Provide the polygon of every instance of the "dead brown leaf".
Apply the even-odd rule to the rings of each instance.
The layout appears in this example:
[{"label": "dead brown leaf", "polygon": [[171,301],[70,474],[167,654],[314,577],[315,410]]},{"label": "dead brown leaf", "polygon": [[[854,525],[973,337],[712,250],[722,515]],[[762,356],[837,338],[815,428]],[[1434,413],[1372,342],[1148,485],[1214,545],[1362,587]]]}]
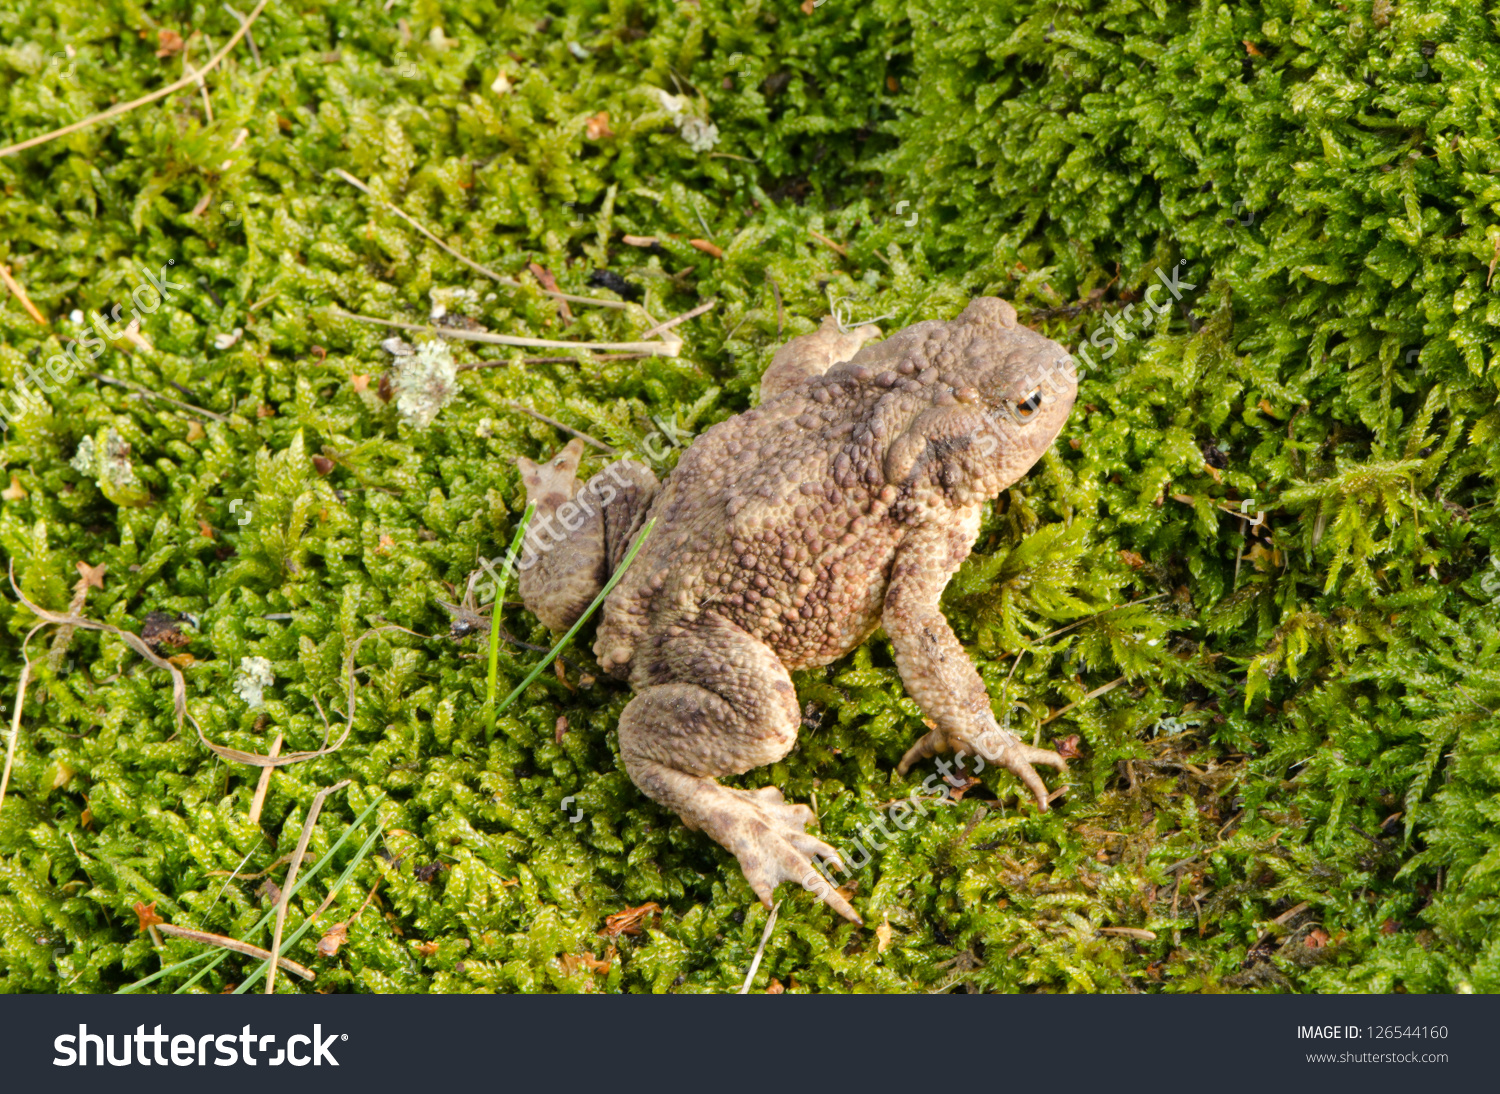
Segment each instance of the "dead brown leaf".
[{"label": "dead brown leaf", "polygon": [[164,918],[156,913],[156,901],[149,904],[142,902],[136,902],[133,907],[138,919],[138,930],[146,931],[155,926],[165,922]]},{"label": "dead brown leaf", "polygon": [[160,28],[157,33],[159,47],[156,52],[157,58],[167,58],[183,50],[185,43],[181,35],[175,31],[167,28]]},{"label": "dead brown leaf", "polygon": [[960,801],[967,792],[977,786],[981,785],[981,780],[971,776],[967,776],[961,784],[955,787],[950,786],[949,795],[952,801]]},{"label": "dead brown leaf", "polygon": [[572,976],[585,969],[594,974],[607,975],[617,951],[611,943],[603,959],[595,958],[592,953],[568,954],[560,955],[558,959],[566,974]]},{"label": "dead brown leaf", "polygon": [[347,940],[348,924],[343,922],[332,924],[316,945],[317,953],[328,958],[336,956],[340,948]]},{"label": "dead brown leaf", "polygon": [[640,906],[627,908],[606,918],[603,934],[610,937],[616,937],[622,934],[638,936],[644,933],[643,922],[650,916],[660,916],[662,910],[660,906],[652,901]]},{"label": "dead brown leaf", "polygon": [[[528,264],[528,268],[536,278],[543,288],[552,293],[560,293],[561,291],[554,276],[548,269],[533,261]],[[562,299],[557,299],[558,309],[562,317],[571,322],[573,317],[567,301]]]},{"label": "dead brown leaf", "polygon": [[606,110],[587,118],[585,131],[588,139],[593,140],[607,139],[615,136],[610,126],[610,115]]},{"label": "dead brown leaf", "polygon": [[81,580],[74,586],[75,591],[80,591],[84,588],[92,587],[103,590],[103,577],[108,568],[107,564],[101,564],[95,567],[80,561],[75,564]]}]

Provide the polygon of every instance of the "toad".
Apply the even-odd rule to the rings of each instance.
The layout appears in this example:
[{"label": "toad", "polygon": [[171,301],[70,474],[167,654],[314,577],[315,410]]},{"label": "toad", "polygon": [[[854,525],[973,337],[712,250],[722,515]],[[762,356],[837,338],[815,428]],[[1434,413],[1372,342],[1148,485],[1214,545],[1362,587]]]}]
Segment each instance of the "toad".
[{"label": "toad", "polygon": [[871,325],[847,330],[832,319],[781,346],[762,379],[760,405],[715,425],[694,440],[663,484],[638,461],[618,460],[584,483],[576,478],[583,446],[575,439],[547,462],[517,461],[535,514],[518,581],[525,606],[554,631],[572,626],[603,587],[648,519],[653,529],[603,605],[594,651],[603,669],[629,682],[635,693],[618,720],[620,752],[628,775],[640,790],[735,855],[753,891],[768,906],[780,881],[800,882],[848,919],[860,922],[854,908],[813,869],[819,861],[843,869],[835,848],[805,831],[814,814],[773,787],[745,791],[716,781],[780,760],[793,748],[802,718],[789,671],[825,665],[850,652],[883,626],[904,684],[933,727],[905,753],[897,772],[945,750],[966,750],[1017,775],[1045,811],[1049,793],[1033,764],[1067,770],[1058,753],[1027,745],[998,723],[982,680],[939,609],[940,594],[976,542],[983,505],[1021,478],[1054,442],[1075,401],[1077,370],[1065,348],[1019,324],[1011,303],[979,297],[954,320],[918,322],[881,341]]}]

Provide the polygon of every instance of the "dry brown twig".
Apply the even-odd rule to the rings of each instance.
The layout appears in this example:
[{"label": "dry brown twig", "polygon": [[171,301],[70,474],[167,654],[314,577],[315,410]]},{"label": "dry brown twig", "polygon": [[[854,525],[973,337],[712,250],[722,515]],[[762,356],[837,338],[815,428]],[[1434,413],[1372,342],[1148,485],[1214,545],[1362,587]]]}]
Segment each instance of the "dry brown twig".
[{"label": "dry brown twig", "polygon": [[603,350],[614,350],[643,353],[652,356],[678,357],[682,344],[681,339],[676,337],[658,342],[597,343],[527,338],[451,328],[443,328],[376,318],[347,312],[337,308],[330,308],[329,313],[336,317],[458,340],[528,348]]},{"label": "dry brown twig", "polygon": [[710,300],[670,320],[665,321],[650,328],[640,336],[644,339],[665,332],[681,323],[705,313],[715,307],[718,302],[716,298]]},{"label": "dry brown twig", "polygon": [[11,773],[21,714],[31,671],[31,662],[26,650],[31,638],[47,623],[43,622],[33,626],[22,643],[21,652],[23,659],[23,668],[18,681],[16,698],[8,740],[3,771],[0,775],[0,809],[3,809],[4,799]]},{"label": "dry brown twig", "polygon": [[0,149],[0,158],[32,148],[113,117],[119,116],[167,96],[185,87],[198,83],[235,48],[264,9],[269,0],[260,0],[225,46],[212,57],[204,67],[156,91],[126,103],[115,105],[100,113],[50,132]]},{"label": "dry brown twig", "polygon": [[[523,284],[517,280],[492,270],[470,259],[444,241],[418,221],[394,204],[379,197],[367,184],[340,168],[334,168],[331,173],[360,190],[384,208],[402,218],[423,235],[459,261],[474,270],[509,288],[523,288]],[[543,286],[540,290],[544,295],[561,300],[621,310],[626,310],[630,305],[626,302],[569,294]]]},{"label": "dry brown twig", "polygon": [[544,423],[552,426],[586,441],[610,455],[617,454],[617,450],[592,436],[568,426],[557,420],[514,401],[507,401],[504,405],[511,409],[520,411]]},{"label": "dry brown twig", "polygon": [[[219,934],[174,926],[164,923],[156,925],[156,929],[166,935],[217,946],[263,960],[271,960],[271,951]],[[315,980],[315,972],[285,957],[278,957],[276,963],[284,969],[309,981]]]},{"label": "dry brown twig", "polygon": [[[260,767],[284,766],[331,754],[341,747],[352,731],[355,708],[355,657],[359,648],[366,639],[385,630],[407,630],[394,624],[372,628],[356,639],[345,660],[348,689],[348,709],[346,725],[336,740],[328,744],[332,729],[326,724],[324,743],[318,749],[273,756],[247,752],[212,742],[204,734],[201,726],[187,709],[185,677],[178,666],[161,657],[137,634],[75,614],[52,612],[30,601],[19,588],[14,575],[14,559],[9,560],[9,575],[12,588],[19,600],[43,621],[28,634],[28,638],[45,624],[68,625],[115,635],[153,665],[168,672],[173,680],[174,715],[179,729],[185,719],[192,725],[204,746],[228,761]],[[24,665],[11,736],[12,751],[20,714],[20,706],[30,669],[29,659]]]},{"label": "dry brown twig", "polygon": [[[252,824],[258,825],[260,817],[268,791],[272,774],[274,770],[274,766],[264,766],[261,772],[249,811],[249,819]],[[269,758],[276,758],[279,754],[284,741],[284,734],[279,731],[268,753]]]},{"label": "dry brown twig", "polygon": [[227,871],[219,870],[207,871],[208,876],[226,876],[233,880],[236,876],[246,881],[258,879],[270,873],[275,869],[290,862],[292,857],[290,853],[280,857],[263,870],[254,873],[240,874],[236,871]]},{"label": "dry brown twig", "polygon": [[850,253],[847,247],[832,240],[809,227],[808,232],[814,239],[823,244],[842,256],[848,259]]},{"label": "dry brown twig", "polygon": [[1122,676],[1089,692],[1080,699],[1061,708],[1040,721],[1040,725],[1047,724],[1082,704],[1088,701],[1103,695],[1125,682],[1126,677]]},{"label": "dry brown twig", "polygon": [[772,908],[757,949],[741,988],[737,994],[748,994],[770,938],[774,930],[781,902],[777,901]]},{"label": "dry brown twig", "polygon": [[105,383],[138,393],[143,396],[165,402],[183,410],[202,415],[215,421],[223,423],[228,421],[227,417],[194,405],[161,394],[134,382],[107,376],[93,371],[85,373],[90,377]]},{"label": "dry brown twig", "polygon": [[272,948],[267,956],[276,955],[278,960],[271,964],[268,971],[265,994],[274,994],[277,967],[281,959],[280,952],[287,909],[301,863],[326,797],[349,785],[352,780],[346,779],[317,792],[313,800],[303,826],[303,830],[288,871],[277,908]]},{"label": "dry brown twig", "polygon": [[30,299],[25,290],[12,276],[11,269],[8,265],[0,264],[0,279],[6,287],[19,301],[35,322],[43,326],[48,325],[48,320],[43,316]]}]

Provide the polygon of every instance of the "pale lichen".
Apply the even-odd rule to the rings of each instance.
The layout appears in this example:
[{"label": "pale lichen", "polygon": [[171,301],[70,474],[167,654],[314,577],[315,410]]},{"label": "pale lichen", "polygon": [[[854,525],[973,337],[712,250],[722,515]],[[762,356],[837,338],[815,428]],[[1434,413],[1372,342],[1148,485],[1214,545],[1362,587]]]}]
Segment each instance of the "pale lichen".
[{"label": "pale lichen", "polygon": [[417,429],[426,429],[442,409],[454,399],[458,393],[457,370],[450,347],[444,342],[435,339],[420,344],[413,354],[397,356],[392,373],[392,387],[396,394],[396,407],[401,416]]},{"label": "pale lichen", "polygon": [[270,660],[259,656],[246,656],[241,659],[240,668],[231,689],[253,710],[262,708],[264,704],[264,690],[274,682],[274,675]]},{"label": "pale lichen", "polygon": [[677,96],[658,88],[652,88],[655,97],[677,127],[684,141],[696,152],[710,152],[720,140],[718,127],[696,112],[699,108],[689,96]]}]

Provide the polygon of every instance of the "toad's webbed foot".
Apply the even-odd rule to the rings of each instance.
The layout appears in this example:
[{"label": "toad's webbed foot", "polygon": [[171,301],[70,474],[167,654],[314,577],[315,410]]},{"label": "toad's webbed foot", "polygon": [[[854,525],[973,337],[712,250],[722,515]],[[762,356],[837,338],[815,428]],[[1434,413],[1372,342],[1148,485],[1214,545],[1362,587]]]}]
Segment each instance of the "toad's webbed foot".
[{"label": "toad's webbed foot", "polygon": [[915,763],[942,752],[960,751],[979,756],[984,762],[1002,767],[1021,779],[1033,795],[1041,811],[1047,811],[1050,793],[1033,765],[1043,764],[1064,772],[1068,770],[1066,760],[1056,752],[1027,745],[1009,731],[995,729],[981,736],[982,740],[971,743],[950,743],[940,729],[935,729],[925,735],[905,753],[896,770],[903,777]]},{"label": "toad's webbed foot", "polygon": [[818,859],[845,870],[836,849],[804,831],[815,814],[805,805],[787,803],[775,786],[749,791],[720,786],[714,776],[742,773],[784,757],[794,744],[801,716],[787,669],[767,646],[724,618],[706,614],[672,623],[672,641],[655,644],[635,668],[637,693],[620,716],[620,753],[632,781],[653,800],[678,813],[689,827],[702,831],[736,856],[756,897],[769,907],[777,884],[790,880],[816,894],[844,917],[859,924],[856,911],[816,867]]},{"label": "toad's webbed foot", "polygon": [[817,858],[842,872],[846,869],[835,848],[805,832],[806,825],[817,818],[807,805],[786,803],[776,786],[747,791],[718,787],[721,792],[732,796],[714,804],[713,837],[735,855],[752,889],[767,908],[771,908],[774,889],[783,881],[795,882],[814,893],[841,915],[856,924],[863,922],[850,904],[814,867]]}]

